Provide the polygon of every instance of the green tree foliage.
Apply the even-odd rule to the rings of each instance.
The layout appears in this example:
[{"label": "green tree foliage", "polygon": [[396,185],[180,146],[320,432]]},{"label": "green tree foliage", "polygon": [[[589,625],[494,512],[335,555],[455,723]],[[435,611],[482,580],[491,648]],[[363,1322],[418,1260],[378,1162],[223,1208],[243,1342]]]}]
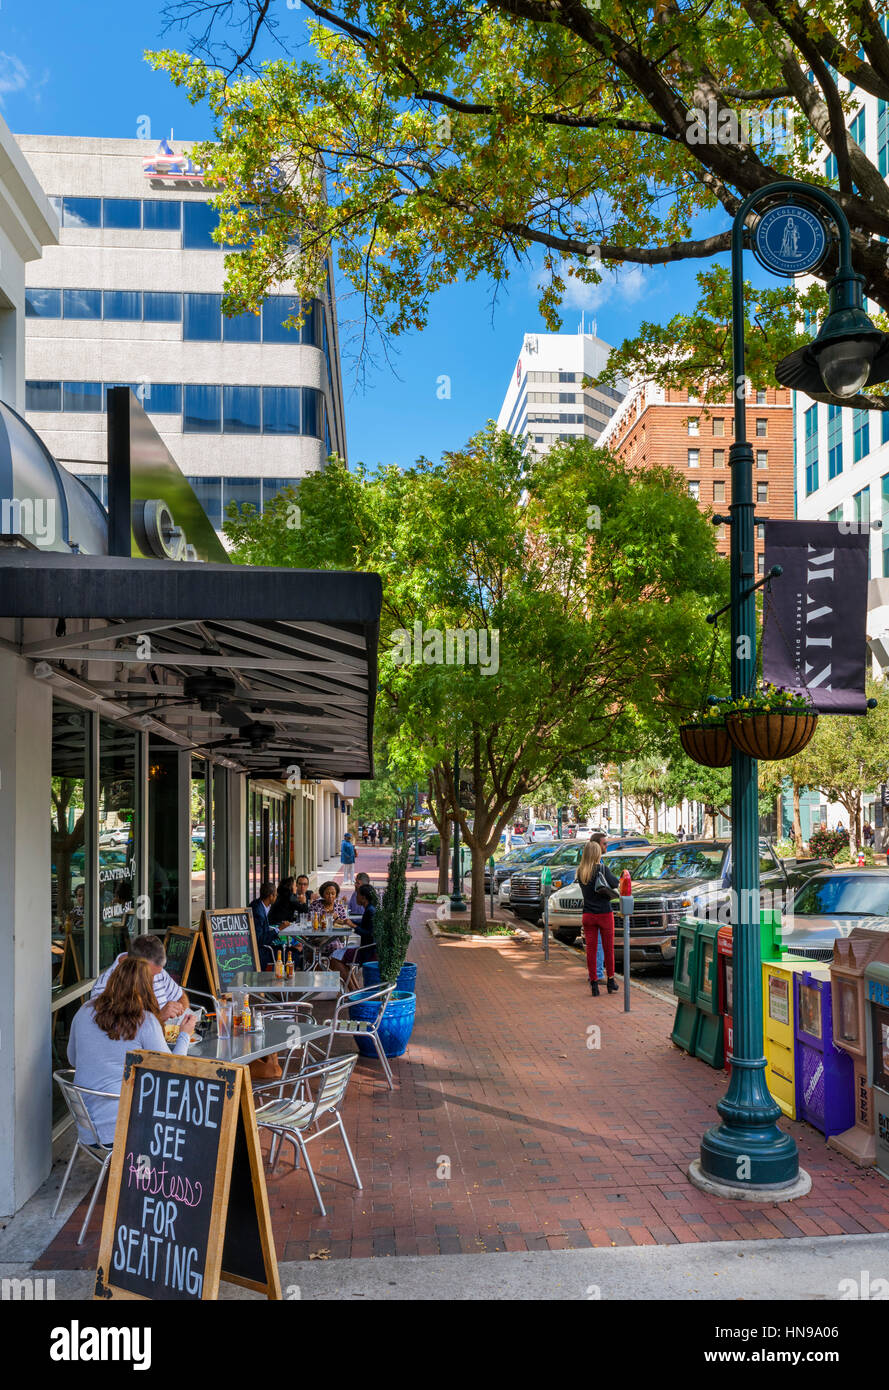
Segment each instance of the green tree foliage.
[{"label": "green tree foliage", "polygon": [[[440,286],[485,275],[498,287],[532,254],[542,259],[541,312],[553,329],[569,277],[593,285],[607,268],[708,260],[729,248],[729,222],[745,195],[790,175],[826,185],[825,154],[837,158],[837,195],[853,226],[853,261],[873,302],[889,308],[889,277],[883,241],[889,234],[889,188],[874,159],[856,144],[848,128],[862,91],[889,101],[889,43],[884,32],[886,0],[823,0],[808,9],[787,0],[602,0],[541,4],[534,0],[481,0],[471,7],[444,0],[303,0],[311,16],[309,51],[252,68],[258,32],[269,22],[286,56],[289,35],[277,8],[249,0],[242,7],[191,0],[170,9],[200,36],[189,55],[168,51],[148,56],[196,101],[210,104],[216,140],[198,150],[219,185],[224,241],[248,247],[228,260],[228,307],[249,310],[280,280],[293,278],[306,299],[321,287],[332,248],[365,313],[388,335],[424,327],[431,298]],[[646,324],[614,359],[613,369],[711,387],[723,399],[729,382],[728,277],[720,265],[702,272],[698,303],[665,325]],[[823,286],[835,269],[832,251],[812,288],[782,287],[751,291],[748,371],[755,385],[769,385],[773,362],[800,343],[804,308],[825,305]],[[247,28],[241,56],[216,46],[213,25],[242,13]],[[837,74],[856,83],[856,93],[839,94]]]},{"label": "green tree foliage", "polygon": [[[471,805],[455,807],[473,858],[472,911],[483,917],[483,864],[517,810],[569,766],[618,759],[657,735],[698,702],[708,635],[703,615],[726,590],[726,564],[716,555],[712,528],[670,470],[633,469],[581,439],[539,458],[526,456],[512,439],[490,427],[437,465],[423,459],[408,470],[350,471],[337,462],[299,484],[300,528],[287,527],[295,500],[282,493],[262,516],[246,516],[228,525],[239,562],[376,570],[384,580],[378,708],[386,733],[389,768],[405,785],[436,769],[449,809],[454,813],[453,752],[458,746],[462,778],[472,783]],[[449,663],[441,638],[447,630],[478,633],[488,640],[488,663]]]}]

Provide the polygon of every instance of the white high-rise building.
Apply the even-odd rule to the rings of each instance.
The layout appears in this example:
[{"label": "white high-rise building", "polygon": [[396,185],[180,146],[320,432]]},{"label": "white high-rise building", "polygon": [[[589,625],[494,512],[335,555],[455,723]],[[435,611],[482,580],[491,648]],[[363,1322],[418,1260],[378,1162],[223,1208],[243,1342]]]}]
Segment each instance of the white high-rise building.
[{"label": "white high-rise building", "polygon": [[56,459],[106,500],[106,388],[111,385],[131,385],[218,530],[232,501],[261,509],[279,489],[323,467],[330,452],[346,457],[342,385],[332,276],[298,331],[282,326],[298,304],[286,285],[265,301],[261,313],[224,317],[221,305],[225,252],[211,237],[218,216],[208,203],[212,193],[184,147],[133,139],[18,136],[20,147],[58,214],[61,241],[27,269],[26,417]]},{"label": "white high-rise building", "polygon": [[584,377],[595,378],[604,370],[612,347],[592,333],[580,331],[574,334],[533,333],[525,335],[516,366],[497,419],[497,426],[517,438],[527,438],[534,449],[545,450],[558,441],[584,437],[597,440],[626,393],[626,383],[618,390],[606,386],[583,388]]}]

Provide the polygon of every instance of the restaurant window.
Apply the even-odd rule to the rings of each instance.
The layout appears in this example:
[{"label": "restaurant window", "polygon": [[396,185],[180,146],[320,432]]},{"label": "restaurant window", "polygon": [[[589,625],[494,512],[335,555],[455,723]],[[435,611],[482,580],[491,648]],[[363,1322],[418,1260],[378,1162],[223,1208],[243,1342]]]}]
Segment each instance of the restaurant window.
[{"label": "restaurant window", "polygon": [[212,875],[211,904],[215,906],[226,906],[228,882],[228,858],[229,844],[227,831],[228,803],[228,787],[226,769],[218,765],[212,765]]},{"label": "restaurant window", "polygon": [[145,928],[163,937],[168,928],[179,923],[179,751],[174,745],[155,735],[150,735],[148,747],[148,856],[147,889],[150,899],[151,916]]},{"label": "restaurant window", "polygon": [[221,304],[221,294],[185,293],[183,297],[183,341],[220,341],[222,325]]},{"label": "restaurant window", "polygon": [[86,712],[55,702],[52,716],[51,793],[51,939],[52,993],[54,999],[64,991],[90,978],[93,973],[91,922],[92,898],[88,876],[86,832],[89,823],[88,780],[89,716]]},{"label": "restaurant window", "polygon": [[210,905],[210,877],[207,867],[208,856],[211,852],[212,830],[212,809],[209,800],[212,796],[212,785],[208,778],[208,763],[203,757],[193,757],[191,761],[190,826],[189,838],[191,861],[190,917],[192,926],[199,925],[201,912]]},{"label": "restaurant window", "polygon": [[144,291],[143,296],[143,320],[151,322],[180,322],[182,318],[182,295],[176,292],[154,291]]},{"label": "restaurant window", "polygon": [[177,199],[145,199],[142,203],[143,230],[180,230],[182,219],[182,202]]},{"label": "restaurant window", "polygon": [[65,197],[62,201],[62,227],[72,229],[100,228],[101,224],[101,199],[92,197]]},{"label": "restaurant window", "polygon": [[103,719],[100,723],[99,746],[98,832],[98,866],[99,972],[111,965],[119,954],[127,950],[131,939],[142,928],[137,924],[135,899],[137,869],[136,826],[137,804],[137,734],[132,730]]}]

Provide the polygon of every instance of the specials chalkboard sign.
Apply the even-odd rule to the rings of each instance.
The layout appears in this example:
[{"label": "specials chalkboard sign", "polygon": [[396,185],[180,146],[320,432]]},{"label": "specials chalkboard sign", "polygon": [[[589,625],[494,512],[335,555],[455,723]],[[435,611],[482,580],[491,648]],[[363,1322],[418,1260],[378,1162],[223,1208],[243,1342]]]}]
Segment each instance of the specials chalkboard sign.
[{"label": "specials chalkboard sign", "polygon": [[216,1300],[221,1278],[280,1299],[281,1293],[248,1068],[184,1056],[134,1052],[127,1054],[110,1171],[94,1297],[98,1299]]},{"label": "specials chalkboard sign", "polygon": [[246,908],[205,910],[202,914],[201,925],[205,938],[210,967],[214,977],[215,993],[226,991],[239,971],[258,971],[258,953],[252,916],[250,909]]}]

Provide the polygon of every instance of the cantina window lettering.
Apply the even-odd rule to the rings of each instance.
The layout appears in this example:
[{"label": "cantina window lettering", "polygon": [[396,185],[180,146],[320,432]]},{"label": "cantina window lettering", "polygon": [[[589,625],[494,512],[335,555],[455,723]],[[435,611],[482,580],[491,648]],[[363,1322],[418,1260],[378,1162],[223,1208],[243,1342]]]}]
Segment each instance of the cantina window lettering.
[{"label": "cantina window lettering", "polygon": [[139,1075],[133,1100],[134,1113],[154,1121],[148,1148],[149,1163],[131,1153],[127,1155],[127,1187],[135,1186],[142,1196],[139,1226],[121,1224],[116,1231],[112,1261],[114,1269],[200,1297],[203,1279],[201,1250],[193,1244],[179,1242],[176,1231],[181,1209],[199,1206],[203,1196],[203,1185],[175,1167],[184,1163],[188,1129],[219,1129],[223,1089],[220,1082],[143,1070]]}]

